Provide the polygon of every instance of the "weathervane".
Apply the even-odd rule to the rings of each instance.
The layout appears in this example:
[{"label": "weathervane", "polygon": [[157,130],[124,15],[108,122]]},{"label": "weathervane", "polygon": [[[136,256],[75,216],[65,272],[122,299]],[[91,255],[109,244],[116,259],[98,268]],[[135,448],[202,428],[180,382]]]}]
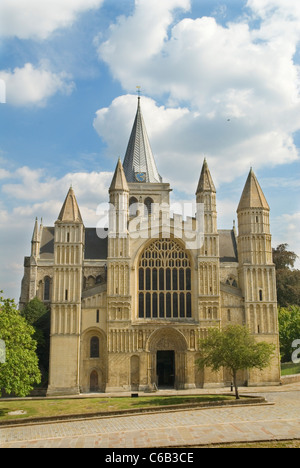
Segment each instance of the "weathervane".
[{"label": "weathervane", "polygon": [[137,90],[138,97],[140,98],[141,96],[141,86],[136,86]]}]

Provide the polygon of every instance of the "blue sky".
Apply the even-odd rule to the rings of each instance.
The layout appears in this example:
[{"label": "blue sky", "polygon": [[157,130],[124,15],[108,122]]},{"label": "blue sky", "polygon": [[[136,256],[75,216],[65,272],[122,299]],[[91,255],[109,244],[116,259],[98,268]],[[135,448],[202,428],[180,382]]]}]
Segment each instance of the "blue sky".
[{"label": "blue sky", "polygon": [[124,157],[136,109],[136,85],[142,86],[142,108],[154,154],[162,178],[173,186],[173,201],[193,200],[203,160],[206,156],[218,193],[218,223],[220,228],[230,228],[236,216],[236,208],[249,171],[252,165],[271,207],[271,226],[274,246],[285,243],[300,256],[300,176],[299,153],[300,140],[299,51],[300,29],[300,3],[293,0],[135,0],[2,0],[0,6],[0,79],[6,88],[6,102],[0,104],[0,287],[6,295],[18,299],[23,271],[23,257],[30,254],[30,243],[35,217],[43,218],[44,224],[54,224],[71,182],[74,187],[86,226],[95,226],[98,221],[96,211],[98,205],[107,201],[107,192],[118,157]]}]

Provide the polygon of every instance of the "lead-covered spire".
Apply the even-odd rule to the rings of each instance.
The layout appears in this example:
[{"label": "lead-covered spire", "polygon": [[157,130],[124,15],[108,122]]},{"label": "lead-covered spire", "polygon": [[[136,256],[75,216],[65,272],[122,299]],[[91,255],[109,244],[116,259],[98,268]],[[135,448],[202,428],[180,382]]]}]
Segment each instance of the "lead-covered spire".
[{"label": "lead-covered spire", "polygon": [[141,99],[139,95],[138,100],[138,107],[134,123],[129,142],[123,164],[125,175],[128,183],[143,182],[154,183],[161,183],[162,179],[158,172],[155,161],[150,144],[144,120],[142,115],[140,101]]}]

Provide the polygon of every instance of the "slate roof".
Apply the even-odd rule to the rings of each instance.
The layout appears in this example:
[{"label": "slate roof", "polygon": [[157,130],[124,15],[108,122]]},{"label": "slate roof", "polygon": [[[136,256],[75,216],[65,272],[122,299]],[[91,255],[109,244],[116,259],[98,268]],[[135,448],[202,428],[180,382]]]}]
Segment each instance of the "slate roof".
[{"label": "slate roof", "polygon": [[123,165],[126,178],[128,183],[137,183],[136,174],[139,173],[145,174],[145,178],[142,182],[161,183],[162,179],[158,172],[155,161],[150,144],[145,124],[141,110],[140,101],[140,96],[138,99],[138,107],[133,127],[124,160]]},{"label": "slate roof", "polygon": [[[85,253],[84,258],[87,260],[106,260],[108,255],[108,244],[107,231],[99,230],[98,233],[96,228],[85,228]],[[237,245],[234,230],[219,230],[220,262],[238,262]],[[53,260],[54,256],[54,227],[43,227],[41,238],[40,257],[41,260]]]},{"label": "slate roof", "polygon": [[[103,231],[97,233],[97,228],[85,228],[85,253],[84,258],[87,260],[107,259],[108,253],[108,240]],[[41,238],[40,257],[41,260],[54,260],[54,227],[43,227],[42,235]],[[99,233],[101,237],[98,236]]]}]

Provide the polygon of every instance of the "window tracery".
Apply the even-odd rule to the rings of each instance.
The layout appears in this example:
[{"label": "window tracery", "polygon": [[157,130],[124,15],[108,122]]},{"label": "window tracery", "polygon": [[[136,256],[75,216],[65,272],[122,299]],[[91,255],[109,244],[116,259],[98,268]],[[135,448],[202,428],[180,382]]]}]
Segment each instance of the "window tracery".
[{"label": "window tracery", "polygon": [[152,243],[143,253],[140,260],[138,277],[139,295],[138,305],[139,309],[139,318],[156,319],[166,319],[170,318],[180,319],[192,317],[191,278],[191,267],[189,258],[187,254],[178,243],[171,239],[159,239]]}]

